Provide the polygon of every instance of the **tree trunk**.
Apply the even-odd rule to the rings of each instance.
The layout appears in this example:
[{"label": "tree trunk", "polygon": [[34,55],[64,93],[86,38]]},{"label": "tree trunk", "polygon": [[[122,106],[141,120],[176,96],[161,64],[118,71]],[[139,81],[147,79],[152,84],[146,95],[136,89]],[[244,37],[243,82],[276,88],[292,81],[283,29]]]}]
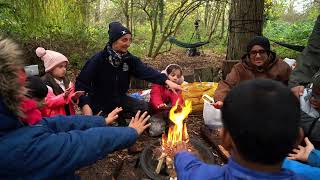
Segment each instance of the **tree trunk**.
[{"label": "tree trunk", "polygon": [[158,27],[157,19],[158,17],[158,3],[156,3],[155,8],[151,14],[153,15],[148,18],[150,18],[150,22],[151,26],[152,35],[149,48],[148,55],[146,56],[151,57],[152,55],[152,54],[156,38]]},{"label": "tree trunk", "polygon": [[209,0],[207,0],[206,3],[205,8],[204,19],[205,29],[207,29],[208,25],[209,20],[208,22],[209,12],[210,4]]},{"label": "tree trunk", "polygon": [[100,1],[102,0],[97,0],[96,2],[95,17],[95,23],[99,23],[101,18],[100,9]]},{"label": "tree trunk", "polygon": [[246,46],[249,40],[253,37],[257,35],[262,35],[263,20],[264,4],[264,0],[232,0],[229,18],[229,29],[228,44],[227,55],[226,59],[233,60],[240,59],[242,55],[246,53]]},{"label": "tree trunk", "polygon": [[126,22],[126,26],[129,30],[130,28],[130,23],[129,8],[129,0],[125,0],[123,10]]},{"label": "tree trunk", "polygon": [[134,35],[133,32],[134,34],[133,29],[133,25],[134,27],[133,20],[133,0],[131,0],[130,3],[130,9],[131,13],[129,14],[131,14],[130,23],[130,30],[132,34],[133,35]]},{"label": "tree trunk", "polygon": [[220,3],[222,2],[217,2],[216,4],[216,8],[214,18],[213,16],[212,23],[210,28],[210,32],[208,37],[208,41],[211,41],[212,37],[214,34],[218,25],[219,20],[220,20],[222,8],[221,10],[221,5]]},{"label": "tree trunk", "polygon": [[224,35],[225,30],[225,26],[224,28],[225,24],[225,13],[226,11],[225,10],[227,6],[227,3],[224,3],[222,11],[221,27],[221,29],[220,39],[222,39]]}]

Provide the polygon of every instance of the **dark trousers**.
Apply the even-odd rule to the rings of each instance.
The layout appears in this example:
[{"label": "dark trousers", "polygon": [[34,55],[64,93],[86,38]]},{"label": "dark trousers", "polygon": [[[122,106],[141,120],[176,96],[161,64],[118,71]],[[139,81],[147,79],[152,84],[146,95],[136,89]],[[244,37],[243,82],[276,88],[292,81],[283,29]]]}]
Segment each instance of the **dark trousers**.
[{"label": "dark trousers", "polygon": [[146,111],[150,112],[149,111],[149,103],[142,100],[141,100],[125,95],[126,96],[121,96],[117,101],[113,103],[111,107],[106,110],[102,111],[102,112],[100,115],[107,117],[110,112],[117,107],[122,107],[123,109],[124,110],[120,113],[119,114],[119,119],[118,121],[120,125],[127,125],[128,123],[124,121],[127,119],[131,119],[131,117],[134,117],[136,113],[140,110],[141,112],[141,114]]},{"label": "dark trousers", "polygon": [[309,139],[314,145],[314,146],[319,148],[320,146],[320,118],[315,118],[311,117],[307,114],[302,111],[301,114],[301,119],[300,124],[304,131],[305,136],[309,138]]}]

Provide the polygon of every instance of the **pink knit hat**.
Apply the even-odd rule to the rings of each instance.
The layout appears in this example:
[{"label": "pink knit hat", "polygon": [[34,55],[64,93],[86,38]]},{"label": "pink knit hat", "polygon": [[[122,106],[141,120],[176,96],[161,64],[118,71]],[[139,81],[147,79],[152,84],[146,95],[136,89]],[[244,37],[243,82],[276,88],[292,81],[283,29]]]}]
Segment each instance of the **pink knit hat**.
[{"label": "pink knit hat", "polygon": [[44,48],[40,47],[39,46],[36,50],[36,55],[41,58],[42,61],[44,61],[45,72],[47,72],[53,69],[54,67],[63,62],[65,62],[69,63],[68,59],[62,54],[61,53],[49,50],[45,50]]}]

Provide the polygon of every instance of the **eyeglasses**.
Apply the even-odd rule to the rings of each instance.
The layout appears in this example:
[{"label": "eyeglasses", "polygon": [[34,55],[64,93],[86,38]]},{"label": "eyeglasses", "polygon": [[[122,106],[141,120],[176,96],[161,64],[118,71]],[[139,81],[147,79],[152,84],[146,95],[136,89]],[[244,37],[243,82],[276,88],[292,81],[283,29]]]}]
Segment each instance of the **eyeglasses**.
[{"label": "eyeglasses", "polygon": [[265,55],[266,53],[266,51],[264,50],[258,50],[256,51],[251,51],[249,52],[250,56],[255,56],[259,53],[261,55]]}]

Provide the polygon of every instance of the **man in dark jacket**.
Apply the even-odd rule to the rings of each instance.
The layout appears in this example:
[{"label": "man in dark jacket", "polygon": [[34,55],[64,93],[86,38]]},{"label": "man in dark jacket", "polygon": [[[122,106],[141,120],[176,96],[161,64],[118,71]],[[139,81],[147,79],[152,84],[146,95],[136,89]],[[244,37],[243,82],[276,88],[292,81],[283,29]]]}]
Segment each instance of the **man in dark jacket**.
[{"label": "man in dark jacket", "polygon": [[137,100],[126,95],[128,90],[131,76],[158,84],[162,85],[167,84],[172,89],[182,90],[180,86],[168,80],[166,76],[157,71],[152,68],[147,66],[137,57],[128,52],[131,42],[131,33],[128,29],[118,22],[113,22],[109,24],[109,41],[104,49],[88,60],[76,80],[76,90],[86,91],[87,95],[80,98],[79,106],[82,108],[83,114],[88,115],[96,114],[102,111],[104,115],[112,111],[115,107],[122,106],[125,112],[131,112],[135,113],[138,109],[143,111],[148,110],[148,104],[142,101]]},{"label": "man in dark jacket", "polygon": [[149,125],[145,125],[150,116],[146,116],[146,113],[140,116],[140,112],[133,118],[128,127],[108,127],[117,117],[117,113],[122,110],[118,108],[105,118],[101,116],[56,116],[52,118],[45,118],[36,125],[28,126],[21,122],[18,117],[25,117],[22,110],[19,107],[24,97],[26,76],[23,70],[23,55],[19,47],[10,40],[0,37],[0,179],[73,179],[76,170],[89,165],[102,158],[113,151],[129,147],[134,144],[137,138]]}]

